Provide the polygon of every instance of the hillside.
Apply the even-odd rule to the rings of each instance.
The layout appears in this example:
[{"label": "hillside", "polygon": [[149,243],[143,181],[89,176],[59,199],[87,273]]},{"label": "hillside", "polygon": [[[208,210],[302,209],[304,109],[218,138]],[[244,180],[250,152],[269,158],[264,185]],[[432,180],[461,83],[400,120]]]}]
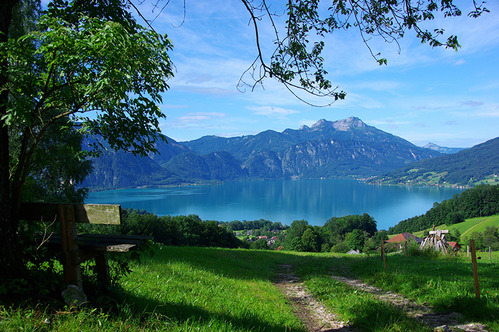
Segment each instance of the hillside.
[{"label": "hillside", "polygon": [[499,213],[499,186],[495,185],[478,185],[478,186],[468,189],[458,195],[454,195],[451,199],[445,200],[440,203],[435,202],[432,208],[423,215],[412,217],[401,221],[394,226],[389,228],[388,234],[396,234],[406,232],[415,232],[422,231],[431,227],[445,224],[448,225],[460,223],[466,219],[478,217],[491,216]]},{"label": "hillside", "polygon": [[419,161],[410,164],[402,168],[388,173],[372,180],[372,182],[387,184],[409,184],[432,185],[475,185],[481,183],[499,183],[499,137],[496,138],[457,153]]},{"label": "hillside", "polygon": [[[487,227],[492,227],[499,228],[499,214],[483,217],[470,218],[463,222],[451,225],[444,224],[435,227],[435,229],[449,230],[451,234],[454,234],[457,230],[462,238],[460,239],[469,238],[474,233],[483,233]],[[412,233],[419,237],[423,237],[424,231],[417,232]],[[429,228],[425,230],[428,231],[433,228]]]},{"label": "hillside", "polygon": [[376,176],[404,166],[412,162],[440,156],[439,152],[419,147],[401,138],[367,125],[358,118],[351,117],[346,119],[333,122],[322,120],[310,127],[304,126],[298,129],[287,129],[282,132],[268,130],[255,135],[227,138],[208,136],[188,142],[179,142],[167,137],[167,142],[160,141],[155,145],[159,153],[143,157],[131,157],[122,152],[105,151],[101,157],[93,160],[94,172],[81,184],[92,189],[112,189],[152,185],[162,185],[245,179],[278,178],[309,178],[332,177],[343,178],[349,177],[360,178]]}]

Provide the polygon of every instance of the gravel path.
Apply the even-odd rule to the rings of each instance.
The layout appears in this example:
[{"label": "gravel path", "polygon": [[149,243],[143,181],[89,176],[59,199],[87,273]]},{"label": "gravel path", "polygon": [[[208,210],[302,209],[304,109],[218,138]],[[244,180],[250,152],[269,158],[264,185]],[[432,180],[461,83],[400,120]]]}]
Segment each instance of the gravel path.
[{"label": "gravel path", "polygon": [[312,296],[303,283],[292,271],[292,265],[281,265],[275,283],[276,286],[283,292],[290,303],[296,316],[302,320],[308,331],[353,331],[345,323],[341,321],[323,305]]},{"label": "gravel path", "polygon": [[405,311],[407,316],[417,319],[427,326],[440,331],[459,331],[480,332],[484,332],[488,331],[484,325],[478,323],[462,324],[458,322],[461,317],[460,313],[436,313],[432,307],[427,305],[421,305],[398,294],[382,290],[371,285],[364,283],[360,280],[336,276],[332,276],[333,279],[346,284],[359,290],[372,294],[379,300],[392,304],[392,305]]},{"label": "gravel path", "polygon": [[[275,284],[283,293],[291,305],[296,316],[302,320],[308,331],[355,331],[355,329],[339,319],[327,308],[313,297],[304,284],[293,272],[291,265],[279,265],[279,271],[276,279]],[[364,283],[360,280],[336,276],[331,276],[336,280],[357,289],[374,295],[377,299],[388,303],[405,311],[408,316],[419,320],[424,324],[432,328],[437,331],[453,331],[484,332],[488,331],[484,325],[476,323],[464,324],[459,324],[460,314],[456,313],[436,313],[432,307],[418,304],[398,294],[388,292]]]}]

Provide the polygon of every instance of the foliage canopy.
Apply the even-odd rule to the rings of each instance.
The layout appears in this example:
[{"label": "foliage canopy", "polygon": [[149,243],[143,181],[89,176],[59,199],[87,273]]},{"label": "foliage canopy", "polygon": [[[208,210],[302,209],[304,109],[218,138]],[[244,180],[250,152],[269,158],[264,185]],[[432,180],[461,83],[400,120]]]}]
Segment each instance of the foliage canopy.
[{"label": "foliage canopy", "polygon": [[[338,90],[328,78],[328,73],[324,68],[324,58],[322,54],[325,47],[324,37],[338,30],[357,29],[362,39],[375,59],[380,65],[387,64],[387,59],[372,50],[370,44],[372,37],[378,37],[390,43],[396,43],[405,36],[408,30],[413,30],[420,41],[434,47],[442,46],[456,50],[460,47],[457,36],[445,34],[445,30],[441,28],[430,29],[427,22],[439,17],[456,17],[462,15],[462,11],[453,0],[436,1],[432,0],[334,0],[326,4],[318,0],[291,0],[286,3],[284,13],[272,9],[275,4],[267,0],[241,0],[250,14],[251,20],[255,30],[258,54],[252,65],[247,71],[253,79],[253,83],[248,83],[241,79],[240,87],[259,85],[266,77],[275,78],[298,98],[306,102],[297,92],[301,90],[313,95],[327,98],[326,106],[339,99],[344,99],[347,93]],[[260,45],[261,34],[258,28],[265,17],[273,27],[275,49],[268,60],[264,54]],[[484,1],[472,0],[468,16],[476,18],[488,11]],[[284,28],[280,28],[279,20],[282,15],[286,19]]]}]

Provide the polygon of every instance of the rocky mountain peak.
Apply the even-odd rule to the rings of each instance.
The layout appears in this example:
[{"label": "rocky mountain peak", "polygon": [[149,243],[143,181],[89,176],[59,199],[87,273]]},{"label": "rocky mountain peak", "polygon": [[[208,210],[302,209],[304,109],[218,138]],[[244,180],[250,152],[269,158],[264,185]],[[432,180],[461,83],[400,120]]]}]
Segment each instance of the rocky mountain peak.
[{"label": "rocky mountain peak", "polygon": [[[339,131],[346,131],[350,130],[354,128],[365,128],[366,124],[363,121],[356,117],[350,117],[345,119],[339,120],[333,122],[322,119],[318,121],[309,128],[316,130],[322,129],[324,128],[331,127]],[[303,126],[299,129],[307,129],[307,126]]]},{"label": "rocky mountain peak", "polygon": [[326,125],[326,124],[330,124],[332,123],[324,119],[321,119],[318,121],[310,127],[310,128],[314,129],[322,127]]},{"label": "rocky mountain peak", "polygon": [[347,131],[353,128],[362,128],[366,127],[366,125],[363,121],[356,117],[349,117],[349,118],[341,120],[336,121],[333,123],[333,127],[337,130],[342,131]]}]

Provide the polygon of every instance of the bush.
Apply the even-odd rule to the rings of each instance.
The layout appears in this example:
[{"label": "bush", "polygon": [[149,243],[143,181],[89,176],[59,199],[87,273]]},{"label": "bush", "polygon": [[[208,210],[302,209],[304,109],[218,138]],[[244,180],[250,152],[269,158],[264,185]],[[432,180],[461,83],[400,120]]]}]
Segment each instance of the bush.
[{"label": "bush", "polygon": [[266,240],[264,239],[259,239],[251,243],[250,248],[251,249],[269,250],[271,249],[268,245]]},{"label": "bush", "polygon": [[348,242],[344,241],[341,242],[337,244],[332,247],[331,252],[341,253],[345,253],[349,251],[350,249]]},{"label": "bush", "polygon": [[153,241],[166,245],[184,246],[219,247],[232,248],[245,247],[244,243],[236,237],[232,231],[215,221],[204,221],[196,215],[180,216],[168,216],[160,217],[148,212],[129,209],[124,210],[121,231],[124,234],[144,235],[152,237]]}]

